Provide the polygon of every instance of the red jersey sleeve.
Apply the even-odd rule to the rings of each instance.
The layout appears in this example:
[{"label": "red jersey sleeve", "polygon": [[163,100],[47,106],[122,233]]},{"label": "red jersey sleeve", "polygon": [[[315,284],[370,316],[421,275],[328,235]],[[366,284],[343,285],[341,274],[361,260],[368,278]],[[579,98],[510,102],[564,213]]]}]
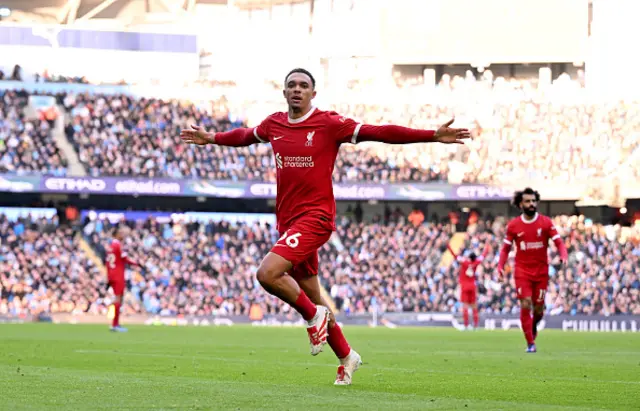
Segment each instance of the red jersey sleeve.
[{"label": "red jersey sleeve", "polygon": [[552,240],[560,239],[561,237],[558,231],[553,222],[550,218],[547,218],[547,229],[549,238]]},{"label": "red jersey sleeve", "polygon": [[358,141],[358,135],[362,124],[350,118],[342,116],[335,112],[328,112],[330,131],[331,134],[335,139],[338,144],[347,143],[356,144]]},{"label": "red jersey sleeve", "polygon": [[506,233],[504,240],[503,238],[503,243],[509,246],[511,246],[516,236],[514,224],[514,220],[513,220],[507,224]]},{"label": "red jersey sleeve", "polygon": [[253,128],[253,134],[256,139],[261,143],[270,143],[269,136],[269,124],[271,119],[271,115],[265,119],[257,126]]}]

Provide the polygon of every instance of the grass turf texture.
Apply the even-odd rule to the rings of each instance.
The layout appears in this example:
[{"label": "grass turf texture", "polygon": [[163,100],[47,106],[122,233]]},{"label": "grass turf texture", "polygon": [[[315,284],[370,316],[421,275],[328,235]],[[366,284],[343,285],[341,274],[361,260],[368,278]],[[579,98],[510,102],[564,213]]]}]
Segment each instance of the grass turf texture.
[{"label": "grass turf texture", "polygon": [[363,357],[364,365],[355,375],[353,386],[333,387],[337,362],[329,347],[318,358],[309,356],[306,332],[302,328],[200,327],[131,327],[128,334],[110,333],[105,326],[34,324],[0,325],[0,410],[34,409],[210,409],[233,410],[266,409],[366,409],[485,409],[489,410],[560,409],[640,409],[640,334],[604,333],[565,333],[547,330],[540,332],[537,354],[525,354],[523,336],[517,331],[483,331],[463,333],[450,329],[416,328],[395,329],[347,327],[346,336]]}]

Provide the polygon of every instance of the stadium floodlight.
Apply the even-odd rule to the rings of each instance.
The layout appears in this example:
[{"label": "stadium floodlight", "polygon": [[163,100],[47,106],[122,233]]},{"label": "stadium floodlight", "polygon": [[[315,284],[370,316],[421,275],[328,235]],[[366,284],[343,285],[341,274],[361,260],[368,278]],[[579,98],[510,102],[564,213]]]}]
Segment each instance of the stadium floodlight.
[{"label": "stadium floodlight", "polygon": [[11,9],[10,9],[7,7],[0,6],[0,18],[5,18],[10,16],[11,14]]}]

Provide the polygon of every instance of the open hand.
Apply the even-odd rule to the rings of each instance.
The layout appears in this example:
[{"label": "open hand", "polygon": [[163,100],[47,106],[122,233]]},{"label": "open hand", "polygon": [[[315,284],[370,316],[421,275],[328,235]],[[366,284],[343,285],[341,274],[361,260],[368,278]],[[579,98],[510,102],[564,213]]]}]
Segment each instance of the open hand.
[{"label": "open hand", "polygon": [[471,139],[471,134],[468,129],[460,128],[450,128],[451,124],[455,121],[452,119],[441,126],[436,132],[434,136],[434,141],[446,144],[464,144],[464,139]]},{"label": "open hand", "polygon": [[181,130],[180,137],[182,141],[188,144],[202,145],[211,144],[215,143],[215,133],[207,133],[201,126],[191,125],[191,129],[185,129]]}]

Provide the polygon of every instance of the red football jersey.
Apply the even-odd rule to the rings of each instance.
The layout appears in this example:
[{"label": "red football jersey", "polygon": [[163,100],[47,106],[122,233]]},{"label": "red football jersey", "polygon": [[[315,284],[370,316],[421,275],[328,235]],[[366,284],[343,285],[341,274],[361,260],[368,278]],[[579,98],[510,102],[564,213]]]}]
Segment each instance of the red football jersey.
[{"label": "red football jersey", "polygon": [[356,143],[361,124],[335,113],[312,108],[305,116],[298,119],[290,119],[287,113],[281,112],[270,115],[258,127],[254,128],[254,135],[260,142],[271,143],[275,157],[277,180],[276,215],[279,231],[283,232],[298,218],[302,216],[316,217],[335,230],[335,217],[336,209],[333,191],[332,175],[339,148],[342,143]]},{"label": "red football jersey", "polygon": [[483,257],[478,257],[475,261],[471,261],[470,259],[459,256],[458,255],[457,260],[460,265],[459,278],[459,282],[462,288],[475,288],[476,282],[476,271],[477,267],[482,263]]},{"label": "red football jersey", "polygon": [[516,250],[515,263],[515,277],[521,277],[539,279],[548,278],[549,272],[548,251],[549,239],[561,238],[552,221],[549,217],[536,213],[533,219],[529,221],[525,220],[523,216],[515,218],[509,222],[504,242],[510,245],[514,244]]},{"label": "red football jersey", "polygon": [[108,279],[112,281],[125,281],[125,269],[126,265],[131,263],[126,254],[122,252],[120,241],[114,239],[107,248],[106,261]]}]

